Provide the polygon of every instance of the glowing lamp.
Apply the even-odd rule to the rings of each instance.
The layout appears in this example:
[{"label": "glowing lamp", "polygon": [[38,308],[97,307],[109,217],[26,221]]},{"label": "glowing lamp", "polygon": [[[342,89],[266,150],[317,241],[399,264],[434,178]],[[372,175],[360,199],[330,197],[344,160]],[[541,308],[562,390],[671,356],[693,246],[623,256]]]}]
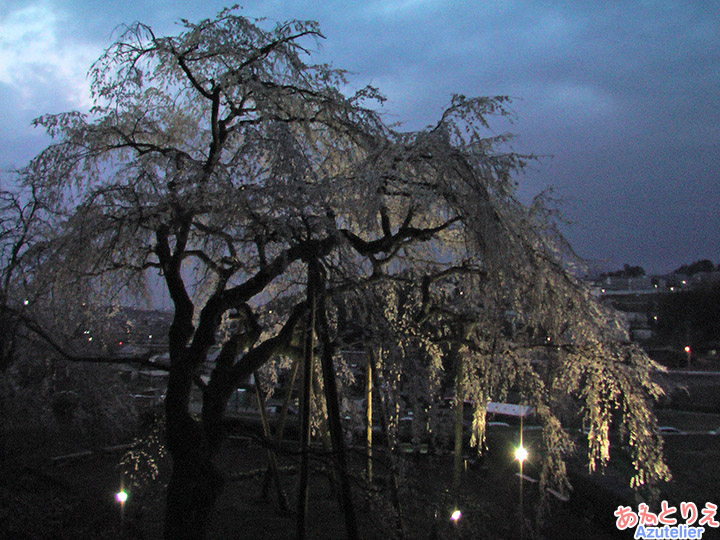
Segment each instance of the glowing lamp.
[{"label": "glowing lamp", "polygon": [[116,501],[122,505],[123,504],[127,501],[128,495],[126,491],[122,490],[115,494]]},{"label": "glowing lamp", "polygon": [[460,510],[456,509],[455,509],[451,515],[450,519],[455,523],[457,523],[461,517],[462,515]]},{"label": "glowing lamp", "polygon": [[521,446],[517,447],[515,451],[515,458],[521,463],[525,461],[528,457],[528,453],[526,449],[521,445]]}]

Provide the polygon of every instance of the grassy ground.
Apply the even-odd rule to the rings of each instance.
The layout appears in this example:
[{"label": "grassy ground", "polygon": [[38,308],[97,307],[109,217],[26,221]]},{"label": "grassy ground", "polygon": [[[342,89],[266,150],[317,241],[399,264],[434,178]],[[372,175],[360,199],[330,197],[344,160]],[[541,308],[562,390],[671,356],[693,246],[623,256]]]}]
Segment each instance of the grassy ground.
[{"label": "grassy ground", "polygon": [[693,434],[684,436],[670,435],[665,437],[665,447],[668,464],[673,474],[673,479],[664,490],[664,495],[672,502],[695,502],[700,508],[707,502],[720,503],[720,443],[720,435],[707,435],[708,430],[717,430],[720,426],[720,414],[699,413],[669,410],[660,410],[658,414],[659,425],[671,425]]},{"label": "grassy ground", "polygon": [[[40,540],[72,538],[81,540],[127,538],[153,540],[161,537],[163,506],[161,490],[145,494],[138,503],[138,493],[132,493],[123,514],[113,497],[120,483],[118,456],[100,455],[52,466],[46,458],[18,459],[6,467],[0,483],[0,519],[7,538]],[[520,480],[514,474],[516,468],[512,463],[493,462],[485,466],[469,464],[463,479],[463,488],[458,497],[450,497],[451,457],[407,456],[398,463],[406,482],[402,493],[406,538],[483,538],[490,539],[519,538],[521,524],[520,509],[526,510],[526,537],[606,539],[614,536],[597,531],[592,523],[567,508],[559,508],[542,535],[534,535],[529,528],[538,494],[532,485],[526,485],[520,498]],[[228,482],[213,518],[209,538],[215,540],[295,538],[295,514],[280,510],[274,490],[266,499],[261,498],[262,474],[266,463],[265,450],[255,445],[230,446],[222,457],[223,466],[229,475],[243,473],[238,479]],[[344,538],[344,523],[330,477],[316,470],[311,484],[308,522],[310,539]],[[355,487],[355,500],[361,537],[368,540],[393,539],[395,527],[394,515],[388,502],[359,482]],[[297,483],[296,457],[286,456],[281,459],[283,486],[293,510]],[[388,480],[376,463],[377,491],[385,489]],[[462,509],[463,516],[458,525],[453,525],[448,518],[456,505]],[[355,456],[355,466],[361,467],[361,456]],[[583,534],[576,536],[563,534],[571,530]]]},{"label": "grassy ground", "polygon": [[686,432],[701,431],[706,432],[720,428],[720,414],[697,412],[673,410],[674,409],[662,409],[656,412],[659,425],[664,426],[668,425],[676,427]]},{"label": "grassy ground", "polygon": [[[614,531],[612,474],[591,481],[582,475],[575,477],[575,489],[569,503],[553,502],[553,512],[541,528],[532,525],[538,496],[536,484],[521,482],[508,448],[515,434],[511,429],[494,440],[489,457],[482,463],[469,462],[463,473],[463,486],[457,497],[451,497],[452,456],[406,455],[398,463],[405,484],[402,493],[406,539],[490,539],[545,538],[550,540],[632,538],[632,531]],[[50,456],[80,449],[67,440],[54,439],[30,432],[7,438],[0,482],[0,538],[25,539],[157,539],[161,537],[163,508],[162,477],[155,488],[133,493],[123,513],[112,497],[120,485],[119,456],[100,453],[82,460],[52,466]],[[271,539],[295,538],[295,497],[297,486],[297,455],[281,456],[282,486],[290,503],[291,512],[281,510],[275,492],[271,490],[268,498],[261,497],[266,451],[255,444],[242,442],[229,445],[222,458],[222,468],[236,480],[229,481],[216,509],[210,531],[210,540]],[[718,481],[720,474],[720,437],[708,435],[666,436],[667,458],[675,479],[664,488],[664,496],[672,502],[693,501],[701,508],[706,501],[719,502]],[[387,497],[389,481],[379,462],[375,467],[375,484],[372,490],[360,480],[365,461],[360,454],[352,459],[359,480],[354,484],[354,497],[362,539],[393,539],[395,518]],[[345,538],[344,524],[332,483],[317,461],[310,492],[309,539]],[[718,417],[661,411],[661,422],[690,432],[716,426]],[[464,514],[456,526],[448,518],[456,505]]]},{"label": "grassy ground", "polygon": [[113,500],[113,494],[117,487],[117,457],[103,456],[52,467],[47,461],[38,462],[21,460],[3,464],[0,480],[0,537],[16,540],[37,540],[48,539],[98,540],[119,538],[121,527],[120,516]]}]

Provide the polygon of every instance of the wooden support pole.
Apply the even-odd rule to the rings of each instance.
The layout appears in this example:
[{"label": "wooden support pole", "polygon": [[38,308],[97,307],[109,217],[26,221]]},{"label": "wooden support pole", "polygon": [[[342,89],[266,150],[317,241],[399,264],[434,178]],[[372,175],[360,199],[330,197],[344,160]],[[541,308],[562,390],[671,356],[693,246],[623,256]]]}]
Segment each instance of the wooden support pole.
[{"label": "wooden support pole", "polygon": [[[318,417],[318,430],[321,438],[321,442],[326,453],[331,454],[333,451],[333,446],[328,415],[327,400],[317,400],[314,403],[317,408],[316,413]],[[338,496],[338,487],[339,481],[336,467],[331,467],[327,476],[329,491],[333,497]],[[322,372],[313,371],[313,396],[325,395],[325,391]]]},{"label": "wooden support pole", "polygon": [[[273,448],[268,447],[267,451],[268,463],[268,470],[275,485],[279,504],[282,510],[288,512],[289,508],[286,497],[281,484],[278,470],[277,457]],[[264,389],[258,371],[254,373],[256,392],[256,396],[261,418],[263,433],[266,439],[270,442],[272,435],[267,415]],[[267,496],[267,491],[263,485],[262,496]]]},{"label": "wooden support pole", "polygon": [[372,462],[372,455],[373,451],[372,444],[373,416],[372,400],[373,396],[373,383],[372,370],[370,366],[370,362],[369,358],[367,362],[366,385],[366,396],[367,440],[367,478],[369,483],[372,483],[373,479]]},{"label": "wooden support pole", "polygon": [[286,396],[281,410],[275,437],[278,446],[282,440],[283,436],[288,412],[296,382],[297,374],[299,370],[300,360],[296,359],[293,362],[293,366],[291,372],[291,376]]},{"label": "wooden support pole", "polygon": [[301,458],[300,475],[298,487],[297,514],[297,534],[298,540],[307,540],[307,513],[309,492],[308,487],[311,402],[312,375],[313,371],[312,365],[314,342],[314,336],[318,280],[316,265],[309,263],[307,292],[308,314],[306,318],[305,329],[302,387],[301,398]]},{"label": "wooden support pole", "polygon": [[462,466],[462,456],[464,401],[464,386],[463,382],[464,378],[464,365],[463,352],[459,352],[457,356],[455,390],[455,432],[453,474],[453,487],[454,495],[457,496],[461,482]]},{"label": "wooden support pole", "polygon": [[390,463],[391,481],[390,487],[391,491],[391,501],[396,512],[397,518],[397,531],[400,538],[404,538],[404,526],[402,514],[402,508],[399,493],[399,477],[395,454],[388,427],[389,423],[386,404],[384,395],[382,391],[383,385],[383,380],[374,351],[370,350],[368,353],[368,359],[369,365],[375,385],[378,389],[379,417],[381,431],[385,439],[387,449]]},{"label": "wooden support pole", "polygon": [[[291,376],[287,392],[280,414],[274,437],[275,448],[280,448],[282,443],[287,416],[288,411],[294,389],[301,360],[294,358],[291,372]],[[261,496],[263,499],[267,498],[268,493],[273,477],[270,465],[268,465],[264,478]]]}]

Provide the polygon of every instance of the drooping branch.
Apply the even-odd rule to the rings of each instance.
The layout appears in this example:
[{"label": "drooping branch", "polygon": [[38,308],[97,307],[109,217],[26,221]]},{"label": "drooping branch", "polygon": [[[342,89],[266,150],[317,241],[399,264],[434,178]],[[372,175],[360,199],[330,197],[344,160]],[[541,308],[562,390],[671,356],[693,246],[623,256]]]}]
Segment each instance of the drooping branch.
[{"label": "drooping branch", "polygon": [[[266,45],[258,49],[253,53],[247,55],[247,59],[238,67],[238,72],[266,57],[272,52],[280,48],[284,45],[290,44],[294,47],[301,48],[297,41],[303,37],[310,36],[325,38],[319,30],[314,29],[305,30],[292,34],[288,34],[272,41]],[[282,31],[278,33],[282,36]]]}]

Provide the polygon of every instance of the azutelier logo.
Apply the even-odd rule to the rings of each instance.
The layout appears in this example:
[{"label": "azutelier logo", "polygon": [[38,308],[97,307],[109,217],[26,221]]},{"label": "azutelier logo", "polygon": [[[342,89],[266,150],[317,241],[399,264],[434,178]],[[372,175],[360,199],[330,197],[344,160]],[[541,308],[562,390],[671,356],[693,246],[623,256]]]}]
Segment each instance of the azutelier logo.
[{"label": "azutelier logo", "polygon": [[702,539],[707,527],[718,528],[720,524],[715,518],[719,506],[709,502],[699,511],[697,505],[691,502],[681,502],[680,507],[680,516],[685,523],[678,524],[678,519],[674,517],[678,510],[676,506],[670,506],[667,501],[662,501],[660,512],[656,513],[651,512],[647,504],[641,503],[638,507],[638,511],[634,512],[631,507],[619,506],[613,514],[617,517],[616,526],[619,530],[635,529],[633,539],[676,539],[680,540],[697,539]]}]

